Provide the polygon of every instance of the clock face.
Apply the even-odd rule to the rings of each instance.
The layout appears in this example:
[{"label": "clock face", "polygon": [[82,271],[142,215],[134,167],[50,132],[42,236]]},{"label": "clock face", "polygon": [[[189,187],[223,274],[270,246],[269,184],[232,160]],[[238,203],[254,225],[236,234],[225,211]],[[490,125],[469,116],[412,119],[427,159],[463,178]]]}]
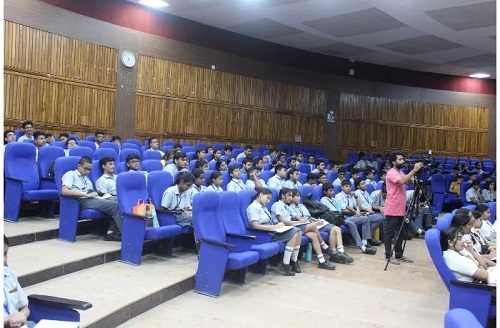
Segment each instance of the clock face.
[{"label": "clock face", "polygon": [[134,66],[136,62],[136,59],[134,54],[128,51],[124,51],[121,56],[121,60],[124,66],[129,67],[129,68]]}]

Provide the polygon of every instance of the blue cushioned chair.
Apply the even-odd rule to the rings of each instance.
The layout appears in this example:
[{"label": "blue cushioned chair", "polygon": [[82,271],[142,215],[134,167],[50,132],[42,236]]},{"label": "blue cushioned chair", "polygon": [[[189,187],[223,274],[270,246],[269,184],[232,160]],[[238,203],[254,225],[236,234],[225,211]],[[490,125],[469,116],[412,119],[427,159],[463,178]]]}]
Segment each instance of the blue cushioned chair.
[{"label": "blue cushioned chair", "polygon": [[270,178],[274,176],[275,174],[275,172],[271,171],[261,171],[260,176],[260,178],[264,180],[267,183],[269,179]]},{"label": "blue cushioned chair", "polygon": [[[141,154],[141,148],[138,144],[132,143],[126,143],[128,142],[121,144],[121,148],[122,150],[127,149],[134,149],[140,152]],[[139,144],[141,143],[137,140],[139,143]]]},{"label": "blue cushioned chair", "polygon": [[144,151],[142,156],[142,160],[161,160],[162,158],[162,156],[160,152],[154,151]]},{"label": "blue cushioned chair", "polygon": [[450,226],[451,226],[451,222],[453,218],[454,214],[452,213],[446,213],[438,219],[436,225],[436,229],[438,229],[440,231]]},{"label": "blue cushioned chair", "polygon": [[440,243],[440,232],[436,229],[429,229],[425,235],[426,244],[432,260],[442,280],[450,294],[449,309],[462,308],[466,309],[473,313],[484,328],[488,320],[489,316],[496,316],[496,305],[492,304],[492,290],[497,289],[493,286],[482,284],[464,282],[458,281],[452,271],[447,267],[442,254]]},{"label": "blue cushioned chair", "polygon": [[247,250],[252,250],[259,253],[259,263],[250,269],[254,272],[265,274],[266,272],[268,259],[277,254],[284,249],[284,243],[277,243],[273,242],[269,243],[263,243],[257,240],[256,235],[248,235],[239,213],[238,196],[236,192],[223,192],[219,194],[220,202],[220,213],[224,226],[228,242],[243,247]]},{"label": "blue cushioned chair", "polygon": [[[109,148],[99,148],[95,150],[93,159],[98,160],[99,160],[103,157],[110,157],[115,158],[115,168],[119,162],[119,157],[118,155],[113,149]],[[115,172],[117,172],[116,169]]]},{"label": "blue cushioned chair", "polygon": [[33,144],[21,142],[6,144],[4,161],[5,179],[4,219],[8,221],[15,222],[19,222],[19,214],[22,201],[28,202],[35,201],[40,201],[41,209],[40,214],[44,217],[51,217],[53,214],[54,202],[58,197],[56,189],[40,189],[40,181],[38,169],[36,163],[36,150]]},{"label": "blue cushioned chair", "polygon": [[224,171],[221,171],[222,176],[223,178],[223,182],[221,188],[224,190],[226,190],[227,184],[231,181],[231,177],[228,170]]},{"label": "blue cushioned chair", "polygon": [[311,172],[311,166],[309,164],[305,163],[298,163],[297,166],[297,170],[298,168],[299,172],[307,174]]},{"label": "blue cushioned chair", "polygon": [[195,290],[200,293],[214,297],[220,296],[220,292],[223,280],[227,271],[232,274],[225,277],[244,285],[248,268],[259,260],[259,254],[254,251],[246,251],[241,247],[227,242],[224,226],[220,214],[220,205],[219,194],[215,192],[202,192],[195,195],[193,201],[193,223],[195,234],[200,242],[199,259],[198,266],[195,277]]},{"label": "blue cushioned chair", "polygon": [[75,322],[80,322],[80,314],[77,310],[84,311],[92,307],[92,303],[81,301],[45,295],[32,294],[27,296],[28,297],[30,314],[27,320],[37,323],[42,319]]},{"label": "blue cushioned chair", "polygon": [[79,143],[78,141],[78,146],[81,147],[86,147],[92,149],[94,151],[96,150],[96,146],[94,142],[88,141],[80,141]]},{"label": "blue cushioned chair", "polygon": [[462,203],[464,206],[469,205],[472,203],[467,202],[466,197],[466,193],[469,188],[471,188],[472,182],[468,181],[466,182],[462,182],[460,186],[460,192]]},{"label": "blue cushioned chair", "polygon": [[60,239],[71,242],[75,242],[76,240],[77,225],[79,220],[111,220],[110,216],[97,210],[91,209],[80,210],[80,206],[79,202],[76,198],[61,196],[62,178],[66,172],[77,169],[77,166],[81,158],[76,156],[69,156],[56,159],[55,164],[55,181],[60,200],[60,211],[59,234]]},{"label": "blue cushioned chair", "polygon": [[238,197],[238,204],[240,216],[242,222],[246,230],[246,233],[250,235],[255,235],[258,243],[266,243],[271,242],[271,233],[265,231],[254,229],[251,226],[248,220],[246,212],[247,207],[253,202],[253,199],[257,193],[253,190],[244,190],[237,193]]},{"label": "blue cushioned chair", "polygon": [[141,169],[148,172],[156,171],[160,171],[164,168],[163,167],[162,163],[158,160],[143,160],[141,163]]},{"label": "blue cushioned chair", "polygon": [[114,150],[117,155],[119,154],[119,149],[118,145],[112,142],[104,141],[106,142],[102,142],[99,146],[99,149],[104,148],[109,148]]},{"label": "blue cushioned chair", "polygon": [[491,217],[490,215],[490,222],[493,223],[496,221],[496,202],[489,202],[484,204],[490,208]]},{"label": "blue cushioned chair", "polygon": [[119,155],[119,158],[120,162],[125,162],[128,155],[132,153],[135,154],[141,158],[141,154],[139,150],[135,149],[131,149],[130,148],[126,149],[122,149]]},{"label": "blue cushioned chair", "polygon": [[475,316],[468,310],[461,308],[456,308],[446,312],[444,320],[444,328],[481,328],[483,327],[479,322]]},{"label": "blue cushioned chair", "polygon": [[51,189],[56,190],[54,176],[49,176],[49,172],[50,168],[53,164],[57,158],[65,156],[64,150],[59,147],[48,146],[46,147],[40,147],[38,154],[38,168],[40,179],[41,185],[41,189]]},{"label": "blue cushioned chair", "polygon": [[127,143],[134,144],[140,149],[142,146],[142,144],[140,140],[136,139],[129,139],[125,140],[124,144]]},{"label": "blue cushioned chair", "polygon": [[69,134],[69,138],[73,138],[77,140],[79,142],[81,141],[81,137],[79,135],[75,134]]},{"label": "blue cushioned chair", "polygon": [[86,156],[93,160],[94,156],[94,151],[90,148],[77,146],[72,148],[69,151],[69,156],[76,156],[81,157]]},{"label": "blue cushioned chair", "polygon": [[[122,230],[121,255],[121,260],[130,264],[140,265],[143,247],[145,240],[160,240],[174,237],[180,234],[182,230],[179,225],[162,225],[156,228],[147,228],[146,218],[138,215],[132,214],[132,209],[137,203],[139,199],[143,199],[146,203],[149,197],[143,172],[130,171],[128,172],[119,174],[117,178],[116,184],[119,207],[123,217]],[[172,244],[170,241],[168,248],[171,248]],[[171,250],[167,250],[168,254],[171,254]]]}]

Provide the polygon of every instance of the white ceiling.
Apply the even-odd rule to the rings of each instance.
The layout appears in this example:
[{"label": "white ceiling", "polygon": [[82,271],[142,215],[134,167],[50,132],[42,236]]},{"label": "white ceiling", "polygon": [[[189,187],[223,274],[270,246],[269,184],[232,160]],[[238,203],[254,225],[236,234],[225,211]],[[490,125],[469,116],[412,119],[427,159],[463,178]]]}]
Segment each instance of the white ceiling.
[{"label": "white ceiling", "polygon": [[[487,73],[496,79],[496,1],[474,0],[166,0],[171,5],[161,10],[171,14],[211,26],[294,48],[370,63],[413,70],[463,76],[478,72]],[[137,0],[126,0],[137,4]]]}]

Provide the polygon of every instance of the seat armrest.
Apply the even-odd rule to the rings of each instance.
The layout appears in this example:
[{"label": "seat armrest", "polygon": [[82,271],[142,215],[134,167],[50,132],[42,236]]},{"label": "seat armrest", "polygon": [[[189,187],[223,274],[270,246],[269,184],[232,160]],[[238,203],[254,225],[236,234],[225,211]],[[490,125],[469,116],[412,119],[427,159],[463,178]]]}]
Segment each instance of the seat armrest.
[{"label": "seat armrest", "polygon": [[231,244],[214,240],[212,239],[202,238],[199,240],[203,243],[205,243],[220,247],[223,247],[229,250],[231,250],[237,247],[236,245]]},{"label": "seat armrest", "polygon": [[89,302],[70,299],[45,295],[33,294],[28,296],[28,299],[30,303],[53,307],[62,308],[68,308],[80,310],[86,310],[92,308],[92,304]]},{"label": "seat armrest", "polygon": [[257,236],[253,235],[249,235],[233,233],[226,233],[227,236],[235,238],[247,239],[251,239],[253,240],[257,239]]},{"label": "seat armrest", "polygon": [[125,216],[130,217],[136,219],[143,219],[141,220],[147,221],[147,217],[145,216],[143,216],[131,213],[126,212],[122,212],[122,215]]},{"label": "seat armrest", "polygon": [[467,282],[456,280],[451,280],[450,283],[457,286],[473,288],[485,290],[496,290],[496,286],[487,284],[472,282]]}]

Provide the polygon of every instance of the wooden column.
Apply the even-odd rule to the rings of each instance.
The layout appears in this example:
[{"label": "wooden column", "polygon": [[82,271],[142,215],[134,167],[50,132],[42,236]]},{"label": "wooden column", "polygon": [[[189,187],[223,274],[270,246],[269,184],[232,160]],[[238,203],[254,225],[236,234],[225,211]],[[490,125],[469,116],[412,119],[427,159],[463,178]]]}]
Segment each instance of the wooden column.
[{"label": "wooden column", "polygon": [[120,55],[127,49],[121,49],[119,52],[117,76],[115,122],[115,128],[114,133],[122,138],[122,141],[129,138],[134,138],[135,132],[136,93],[138,65],[138,53],[133,52],[136,57],[136,63],[133,67],[129,68],[123,65],[120,60]]}]

